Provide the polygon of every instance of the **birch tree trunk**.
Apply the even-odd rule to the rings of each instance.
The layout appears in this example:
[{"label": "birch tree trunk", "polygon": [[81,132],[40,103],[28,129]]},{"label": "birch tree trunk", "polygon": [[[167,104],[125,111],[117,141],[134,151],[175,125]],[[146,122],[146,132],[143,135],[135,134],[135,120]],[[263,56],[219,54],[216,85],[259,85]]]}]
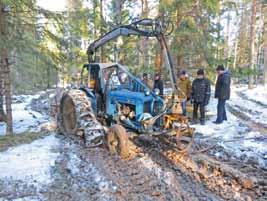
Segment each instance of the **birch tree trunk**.
[{"label": "birch tree trunk", "polygon": [[[148,40],[144,37],[142,37],[141,40],[141,49],[142,53],[141,58],[141,67],[143,67],[148,68],[149,64],[149,57]],[[148,8],[148,2],[149,1],[145,0],[140,1],[142,2],[142,18],[148,18],[149,11]]]},{"label": "birch tree trunk", "polygon": [[264,85],[267,86],[267,4],[266,2],[263,6],[264,23],[264,32],[263,36],[264,42],[263,46],[264,50]]},{"label": "birch tree trunk", "polygon": [[13,122],[12,113],[12,109],[11,104],[12,106],[11,88],[11,82],[10,71],[10,67],[8,57],[7,50],[3,50],[2,56],[2,60],[3,64],[2,66],[4,71],[4,86],[6,111],[6,125],[7,123],[6,130],[6,134],[8,135],[13,134]]},{"label": "birch tree trunk", "polygon": [[3,89],[4,91],[3,86],[4,82],[3,81],[3,73],[2,68],[3,68],[1,64],[0,65],[0,122],[5,121],[6,121],[6,117],[3,106],[4,104],[4,96]]},{"label": "birch tree trunk", "polygon": [[250,63],[249,67],[251,71],[249,75],[249,82],[248,87],[250,90],[253,86],[253,80],[254,82],[252,71],[254,70],[255,62],[255,47],[256,27],[256,18],[257,4],[257,0],[253,0],[252,2],[251,15],[251,19],[250,36]]}]

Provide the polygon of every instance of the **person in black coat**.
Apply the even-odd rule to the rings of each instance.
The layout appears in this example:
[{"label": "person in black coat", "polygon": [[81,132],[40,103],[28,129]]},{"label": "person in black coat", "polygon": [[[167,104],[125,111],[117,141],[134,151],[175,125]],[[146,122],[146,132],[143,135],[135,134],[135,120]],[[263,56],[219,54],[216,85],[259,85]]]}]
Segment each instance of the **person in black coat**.
[{"label": "person in black coat", "polygon": [[164,85],[162,80],[161,79],[161,75],[158,73],[156,73],[155,76],[154,85],[153,89],[159,89],[160,93],[158,94],[162,96],[163,95]]},{"label": "person in black coat", "polygon": [[218,65],[218,67],[216,69],[217,75],[218,75],[215,87],[215,98],[219,99],[218,100],[217,109],[217,118],[215,122],[213,123],[217,124],[221,124],[223,121],[227,121],[227,119],[225,107],[226,100],[229,100],[230,98],[230,91],[231,77],[228,71],[226,71],[223,65]]},{"label": "person in black coat", "polygon": [[204,71],[203,69],[199,69],[197,72],[197,78],[193,81],[192,86],[192,91],[191,100],[193,104],[193,123],[195,123],[197,122],[198,114],[198,108],[200,108],[200,121],[201,125],[205,125],[205,106],[207,106],[209,102],[210,98],[211,91],[210,82],[206,77],[205,79]]}]

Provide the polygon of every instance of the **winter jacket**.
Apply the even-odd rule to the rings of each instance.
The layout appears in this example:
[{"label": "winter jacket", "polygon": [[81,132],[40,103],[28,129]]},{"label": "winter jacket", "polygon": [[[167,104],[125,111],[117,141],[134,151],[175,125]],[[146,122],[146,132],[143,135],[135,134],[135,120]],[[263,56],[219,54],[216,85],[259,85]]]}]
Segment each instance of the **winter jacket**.
[{"label": "winter jacket", "polygon": [[211,92],[210,81],[208,79],[204,78],[197,78],[193,81],[192,86],[192,93],[191,97],[193,102],[196,103],[201,103],[205,105],[207,105],[209,103]]},{"label": "winter jacket", "polygon": [[224,73],[218,76],[215,88],[215,98],[217,98],[222,100],[226,100],[230,99],[230,88],[231,80],[230,73],[227,71],[224,72]]},{"label": "winter jacket", "polygon": [[190,98],[191,94],[191,81],[187,78],[183,79],[182,81],[182,79],[178,79],[177,82],[177,86],[178,86],[180,90],[178,90],[178,97],[184,99]]},{"label": "winter jacket", "polygon": [[158,88],[160,92],[160,95],[164,95],[163,94],[164,85],[162,80],[155,80],[154,83],[154,88],[152,89],[154,89]]}]

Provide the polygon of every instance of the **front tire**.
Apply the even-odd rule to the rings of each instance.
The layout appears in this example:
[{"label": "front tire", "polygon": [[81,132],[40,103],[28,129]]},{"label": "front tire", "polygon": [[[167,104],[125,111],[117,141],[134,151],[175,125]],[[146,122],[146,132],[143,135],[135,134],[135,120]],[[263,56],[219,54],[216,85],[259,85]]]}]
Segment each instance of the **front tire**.
[{"label": "front tire", "polygon": [[120,126],[122,125],[114,124],[116,125],[111,126],[107,133],[106,140],[107,138],[107,146],[111,154],[118,154],[121,158],[125,158],[129,157],[130,151],[129,142],[129,138],[127,133],[124,127]]}]

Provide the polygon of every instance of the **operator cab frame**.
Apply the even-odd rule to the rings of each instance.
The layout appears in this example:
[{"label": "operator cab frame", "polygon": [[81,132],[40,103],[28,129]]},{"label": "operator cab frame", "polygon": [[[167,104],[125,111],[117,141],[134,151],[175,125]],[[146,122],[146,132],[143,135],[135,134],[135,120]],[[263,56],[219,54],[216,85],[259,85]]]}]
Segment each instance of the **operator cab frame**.
[{"label": "operator cab frame", "polygon": [[140,122],[145,114],[150,114],[150,116],[156,115],[160,112],[164,102],[162,98],[157,95],[146,86],[141,80],[130,73],[127,69],[128,68],[117,63],[91,63],[89,64],[85,64],[82,71],[81,77],[83,80],[81,89],[87,92],[88,96],[92,99],[91,102],[96,102],[94,103],[96,113],[103,112],[114,120],[116,119],[122,108],[129,108],[134,112],[135,116],[126,124],[130,124],[134,129],[140,126],[138,122]]},{"label": "operator cab frame", "polygon": [[[127,69],[128,68],[117,63],[91,63],[89,64],[84,64],[81,75],[81,85],[89,89],[94,93],[98,93],[100,92],[104,94],[106,89],[107,84],[109,90],[123,89],[127,89],[134,92],[142,92],[148,94],[152,92],[142,81],[131,74]],[[84,73],[86,68],[86,72],[87,70],[86,76]]]}]

